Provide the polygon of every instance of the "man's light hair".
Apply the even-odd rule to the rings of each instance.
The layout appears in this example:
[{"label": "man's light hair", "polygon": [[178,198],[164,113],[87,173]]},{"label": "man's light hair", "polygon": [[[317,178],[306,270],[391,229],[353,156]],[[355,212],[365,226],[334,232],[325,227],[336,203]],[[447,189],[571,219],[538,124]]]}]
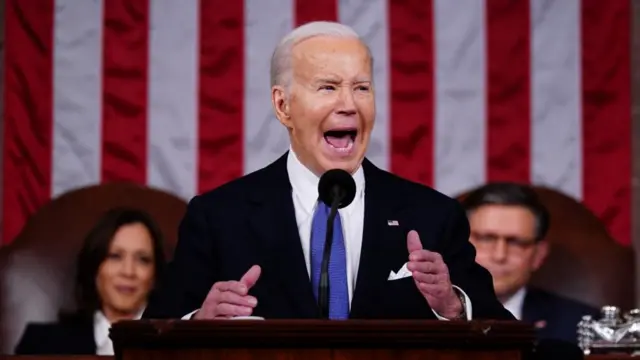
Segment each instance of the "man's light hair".
[{"label": "man's light hair", "polygon": [[293,47],[304,40],[319,36],[326,36],[346,38],[354,38],[359,40],[366,46],[371,62],[374,62],[369,49],[359,35],[350,27],[336,22],[320,21],[308,23],[298,27],[285,36],[276,47],[271,58],[270,71],[270,76],[271,86],[278,85],[287,87],[291,80],[291,60]]}]

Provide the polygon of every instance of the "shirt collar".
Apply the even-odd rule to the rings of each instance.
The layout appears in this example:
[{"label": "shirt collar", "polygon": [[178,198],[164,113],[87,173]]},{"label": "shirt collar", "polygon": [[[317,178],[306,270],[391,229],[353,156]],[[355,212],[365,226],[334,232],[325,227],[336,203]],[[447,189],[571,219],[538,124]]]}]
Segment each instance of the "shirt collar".
[{"label": "shirt collar", "polygon": [[[290,147],[287,159],[287,169],[292,188],[294,193],[299,199],[305,210],[311,214],[318,200],[318,189],[319,177],[315,175],[312,171],[302,164],[292,148]],[[364,172],[361,165],[353,175],[353,178],[356,184],[356,191],[355,200],[359,199],[364,195],[365,181]],[[343,210],[350,213],[354,207],[354,201]]]},{"label": "shirt collar", "polygon": [[99,310],[94,313],[94,335],[97,347],[103,346],[105,342],[109,339],[108,336],[111,325],[109,321],[100,310]]},{"label": "shirt collar", "polygon": [[522,315],[524,300],[526,293],[526,288],[524,287],[520,289],[508,299],[502,305],[513,314],[516,319],[520,320],[522,319]]},{"label": "shirt collar", "polygon": [[[97,310],[94,314],[94,336],[96,344],[99,347],[104,344],[108,341],[110,341],[109,336],[109,332],[111,325],[110,321],[106,317],[101,310]],[[143,307],[136,315],[132,320],[138,320],[142,317],[145,307]]]}]

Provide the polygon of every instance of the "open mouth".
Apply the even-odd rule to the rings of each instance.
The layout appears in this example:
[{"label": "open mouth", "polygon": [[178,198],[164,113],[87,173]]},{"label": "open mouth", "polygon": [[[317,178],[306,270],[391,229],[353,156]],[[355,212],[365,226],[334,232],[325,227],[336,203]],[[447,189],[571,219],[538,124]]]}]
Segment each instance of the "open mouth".
[{"label": "open mouth", "polygon": [[128,286],[118,285],[120,286],[115,286],[116,289],[119,293],[124,294],[128,294],[128,295],[132,294],[136,292],[136,287],[132,286]]},{"label": "open mouth", "polygon": [[338,150],[343,151],[349,151],[353,146],[358,132],[356,128],[346,128],[344,129],[337,129],[331,130],[324,132],[324,138],[327,143],[332,147]]}]

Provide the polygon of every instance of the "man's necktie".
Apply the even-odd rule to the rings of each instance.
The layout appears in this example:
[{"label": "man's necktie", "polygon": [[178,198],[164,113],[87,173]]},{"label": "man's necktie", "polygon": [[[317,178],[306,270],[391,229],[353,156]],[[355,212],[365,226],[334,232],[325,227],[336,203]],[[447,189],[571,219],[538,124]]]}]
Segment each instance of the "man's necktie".
[{"label": "man's necktie", "polygon": [[[346,253],[340,216],[339,212],[334,219],[333,238],[329,267],[329,319],[347,319],[349,314],[349,302],[346,263]],[[314,294],[317,301],[321,266],[325,242],[327,226],[327,222],[330,211],[329,207],[321,201],[319,201],[312,221],[311,246],[311,280]]]}]

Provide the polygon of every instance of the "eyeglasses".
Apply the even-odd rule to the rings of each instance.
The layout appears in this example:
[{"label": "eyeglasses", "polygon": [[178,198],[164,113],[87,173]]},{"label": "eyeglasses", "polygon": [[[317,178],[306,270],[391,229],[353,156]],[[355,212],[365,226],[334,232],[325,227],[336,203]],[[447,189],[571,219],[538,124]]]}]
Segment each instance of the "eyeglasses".
[{"label": "eyeglasses", "polygon": [[535,239],[514,237],[510,236],[503,236],[492,233],[485,233],[471,232],[471,237],[476,247],[489,250],[494,248],[500,241],[504,241],[508,252],[518,255],[524,253],[529,249],[536,245]]}]

